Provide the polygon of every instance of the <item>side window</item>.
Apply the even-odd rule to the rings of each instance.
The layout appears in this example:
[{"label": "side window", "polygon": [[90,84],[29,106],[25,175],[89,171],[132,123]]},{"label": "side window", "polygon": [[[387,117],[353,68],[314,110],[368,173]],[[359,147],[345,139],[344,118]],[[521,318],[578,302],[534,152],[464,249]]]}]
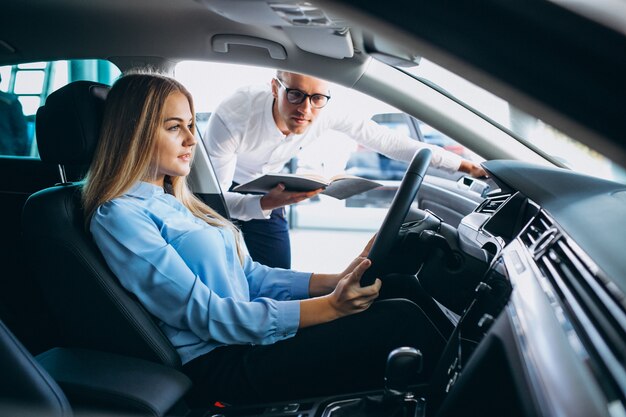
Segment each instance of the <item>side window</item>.
[{"label": "side window", "polygon": [[380,113],[374,115],[371,119],[377,123],[381,125],[385,126],[400,133],[408,136],[414,139],[418,139],[418,134],[413,123],[409,116],[403,113]]},{"label": "side window", "polygon": [[[350,156],[346,164],[346,172],[350,174],[376,180],[401,180],[408,166],[407,163],[393,160],[383,155],[362,146],[357,146],[357,148]],[[378,113],[370,118],[377,123],[413,139],[418,140],[419,134],[410,117],[403,113]]]},{"label": "side window", "polygon": [[80,80],[89,80],[110,84],[121,73],[111,62],[100,60],[73,60],[71,61],[62,61],[27,63],[0,67],[0,156],[38,157],[35,130],[35,115],[38,108],[44,103],[47,96],[53,91],[73,81]]},{"label": "side window", "polygon": [[473,159],[466,148],[454,140],[423,122],[414,119],[419,129],[423,141],[426,143],[439,146],[449,151],[469,159]]}]

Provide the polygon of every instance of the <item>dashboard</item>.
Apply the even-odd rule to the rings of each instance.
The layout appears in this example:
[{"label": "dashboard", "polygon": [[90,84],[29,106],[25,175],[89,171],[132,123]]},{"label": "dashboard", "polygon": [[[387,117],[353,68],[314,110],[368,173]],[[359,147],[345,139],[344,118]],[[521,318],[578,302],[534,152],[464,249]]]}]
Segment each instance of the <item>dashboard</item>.
[{"label": "dashboard", "polygon": [[563,169],[547,168],[511,161],[489,161],[484,165],[498,186],[474,212],[464,218],[458,228],[460,247],[466,254],[488,262],[490,266],[477,290],[473,304],[466,310],[446,352],[431,394],[438,416],[469,415],[626,416],[626,299],[625,295],[626,259],[622,246],[626,237],[626,189],[624,185],[582,175]]}]

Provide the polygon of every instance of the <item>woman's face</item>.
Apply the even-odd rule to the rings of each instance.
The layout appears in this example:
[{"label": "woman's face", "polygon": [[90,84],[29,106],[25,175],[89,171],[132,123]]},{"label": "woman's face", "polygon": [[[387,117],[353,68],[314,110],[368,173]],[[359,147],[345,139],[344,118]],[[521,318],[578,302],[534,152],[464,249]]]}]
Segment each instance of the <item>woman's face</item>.
[{"label": "woman's face", "polygon": [[194,133],[193,117],[187,97],[180,92],[174,92],[166,99],[164,107],[164,116],[158,129],[156,145],[156,160],[155,165],[156,175],[148,181],[163,187],[164,176],[185,176],[189,174],[193,151],[196,141]]}]

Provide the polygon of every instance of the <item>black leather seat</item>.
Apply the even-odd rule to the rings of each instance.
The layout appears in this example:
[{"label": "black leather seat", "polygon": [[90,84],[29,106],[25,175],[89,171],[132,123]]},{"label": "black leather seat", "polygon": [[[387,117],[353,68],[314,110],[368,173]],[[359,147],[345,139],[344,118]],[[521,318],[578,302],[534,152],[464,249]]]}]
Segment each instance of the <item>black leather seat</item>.
[{"label": "black leather seat", "polygon": [[15,337],[7,327],[0,320],[0,416],[22,416],[71,417],[73,413],[65,394],[52,378],[26,349]]},{"label": "black leather seat", "polygon": [[63,174],[65,165],[88,165],[91,161],[99,133],[104,102],[108,89],[107,85],[86,81],[76,81],[52,93],[36,114],[36,129],[39,151],[42,160],[60,165],[61,183],[33,194],[25,204],[22,220],[25,237],[35,274],[51,310],[59,322],[62,334],[61,339],[64,346],[92,349],[145,359],[177,368],[181,367],[180,357],[146,310],[123,288],[109,269],[86,229],[80,200],[81,184],[66,182]]},{"label": "black leather seat", "polygon": [[55,348],[33,357],[1,320],[0,322],[0,417],[59,417],[107,415],[159,417],[188,415],[189,410],[182,398],[191,386],[191,381],[182,373],[170,367],[143,360],[108,353],[81,349]]}]

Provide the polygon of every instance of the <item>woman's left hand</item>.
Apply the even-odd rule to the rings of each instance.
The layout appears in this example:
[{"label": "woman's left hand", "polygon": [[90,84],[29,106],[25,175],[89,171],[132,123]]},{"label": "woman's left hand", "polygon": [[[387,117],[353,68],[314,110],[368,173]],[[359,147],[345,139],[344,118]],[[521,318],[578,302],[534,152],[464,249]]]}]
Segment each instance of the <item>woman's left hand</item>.
[{"label": "woman's left hand", "polygon": [[368,256],[374,241],[376,237],[375,233],[370,239],[360,254],[350,263],[346,269],[338,274],[337,273],[338,280],[342,277],[350,273]]},{"label": "woman's left hand", "polygon": [[311,279],[309,287],[309,292],[310,296],[318,296],[328,294],[333,292],[341,278],[353,272],[362,261],[366,259],[372,246],[376,236],[375,233],[370,239],[362,251],[342,272],[335,274],[324,274],[314,273]]}]

